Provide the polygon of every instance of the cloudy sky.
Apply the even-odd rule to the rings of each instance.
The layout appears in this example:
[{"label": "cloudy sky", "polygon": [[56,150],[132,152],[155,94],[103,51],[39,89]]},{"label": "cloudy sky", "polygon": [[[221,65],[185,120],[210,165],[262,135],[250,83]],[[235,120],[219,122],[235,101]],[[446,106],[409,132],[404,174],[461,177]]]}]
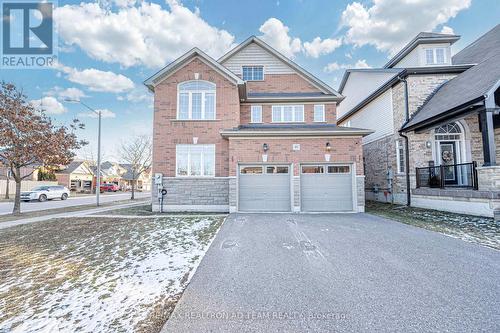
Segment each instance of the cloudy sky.
[{"label": "cloudy sky", "polygon": [[356,1],[308,0],[253,0],[248,6],[233,0],[171,0],[152,2],[131,0],[69,1],[60,0],[54,15],[59,35],[58,64],[51,70],[24,70],[0,69],[0,79],[12,82],[22,88],[35,105],[40,105],[60,123],[65,123],[76,117],[85,122],[87,128],[79,135],[91,142],[91,146],[78,154],[84,158],[96,145],[97,119],[79,104],[67,104],[65,98],[80,99],[95,109],[103,109],[103,150],[107,158],[117,159],[116,150],[121,141],[132,135],[150,134],[152,126],[152,97],[142,83],[146,78],[191,48],[197,46],[216,59],[252,34],[260,37],[336,89],[346,67],[381,67],[394,52],[421,31],[453,32],[463,37],[454,47],[455,53],[499,22],[500,8],[497,0],[361,0]]}]

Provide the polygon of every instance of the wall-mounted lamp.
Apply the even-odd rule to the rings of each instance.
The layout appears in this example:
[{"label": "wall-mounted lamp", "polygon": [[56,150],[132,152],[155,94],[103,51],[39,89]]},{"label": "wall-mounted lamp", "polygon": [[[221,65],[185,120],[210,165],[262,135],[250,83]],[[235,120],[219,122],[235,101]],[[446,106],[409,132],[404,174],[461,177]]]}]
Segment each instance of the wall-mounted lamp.
[{"label": "wall-mounted lamp", "polygon": [[326,145],[326,151],[329,152],[331,151],[331,146],[330,142],[327,142]]},{"label": "wall-mounted lamp", "polygon": [[431,145],[431,141],[426,141],[426,148],[431,148],[432,144]]},{"label": "wall-mounted lamp", "polygon": [[269,149],[269,145],[266,143],[264,143],[262,147],[264,152],[267,152]]}]

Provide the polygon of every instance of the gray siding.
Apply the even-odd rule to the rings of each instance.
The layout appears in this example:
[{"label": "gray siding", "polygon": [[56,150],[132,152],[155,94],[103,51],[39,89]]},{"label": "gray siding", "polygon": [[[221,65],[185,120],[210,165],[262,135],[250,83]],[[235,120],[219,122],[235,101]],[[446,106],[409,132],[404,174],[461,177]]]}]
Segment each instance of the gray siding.
[{"label": "gray siding", "polygon": [[252,43],[245,47],[226,61],[221,64],[237,75],[241,75],[241,67],[244,65],[264,65],[264,74],[291,74],[296,72],[293,69],[264,49],[254,43]]}]

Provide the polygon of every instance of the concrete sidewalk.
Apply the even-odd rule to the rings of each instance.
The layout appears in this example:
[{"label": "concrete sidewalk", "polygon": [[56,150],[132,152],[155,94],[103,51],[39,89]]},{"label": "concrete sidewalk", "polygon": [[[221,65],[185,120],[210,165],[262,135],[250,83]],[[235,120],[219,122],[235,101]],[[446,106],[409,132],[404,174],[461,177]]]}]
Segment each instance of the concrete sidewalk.
[{"label": "concrete sidewalk", "polygon": [[140,201],[131,203],[116,205],[112,205],[104,207],[87,209],[88,210],[84,210],[69,212],[65,212],[47,215],[34,217],[12,221],[2,222],[0,224],[0,230],[3,229],[16,226],[21,225],[43,221],[51,219],[60,218],[74,217],[85,216],[112,210],[134,206],[141,205],[148,203],[147,201]]},{"label": "concrete sidewalk", "polygon": [[201,263],[162,332],[424,332],[500,332],[500,251],[469,243],[433,232],[366,214],[233,214],[227,219]]}]

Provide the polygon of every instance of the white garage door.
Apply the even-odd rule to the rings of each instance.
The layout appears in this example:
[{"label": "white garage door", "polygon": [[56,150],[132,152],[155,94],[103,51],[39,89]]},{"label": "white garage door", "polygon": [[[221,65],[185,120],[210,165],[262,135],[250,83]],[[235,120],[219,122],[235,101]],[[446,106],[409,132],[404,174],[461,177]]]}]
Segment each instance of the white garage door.
[{"label": "white garage door", "polygon": [[350,165],[301,165],[301,183],[300,187],[301,195],[301,210],[312,212],[326,212],[349,211],[353,211],[353,204],[352,171]]},{"label": "white garage door", "polygon": [[252,166],[240,166],[239,173],[239,211],[262,211],[287,212],[291,210],[290,197],[290,167],[287,165],[256,165]]}]

